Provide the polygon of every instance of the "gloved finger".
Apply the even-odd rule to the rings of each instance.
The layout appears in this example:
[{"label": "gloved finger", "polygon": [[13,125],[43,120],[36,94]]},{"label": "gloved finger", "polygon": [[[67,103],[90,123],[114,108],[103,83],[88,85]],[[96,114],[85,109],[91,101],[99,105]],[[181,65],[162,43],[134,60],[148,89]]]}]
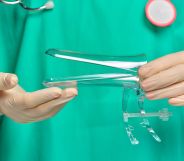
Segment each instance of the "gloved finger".
[{"label": "gloved finger", "polygon": [[[11,118],[17,122],[26,123],[26,122],[30,122],[33,120],[37,120],[39,116],[40,117],[43,117],[54,110],[56,107],[60,106],[64,106],[66,102],[68,102],[71,98],[72,100],[71,95],[73,95],[73,93],[78,94],[76,93],[76,89],[65,89],[67,90],[63,90],[61,95],[58,99],[54,99],[49,102],[47,102],[44,104],[42,104],[36,108],[31,108],[32,104],[29,103],[29,101],[31,100],[27,99],[26,94],[17,94],[7,98],[3,105],[3,106],[7,108],[2,108],[1,111],[7,116]],[[29,108],[25,108],[25,106],[27,107],[31,107]],[[35,109],[37,110],[32,110]]]},{"label": "gloved finger", "polygon": [[139,74],[141,79],[144,79],[149,77],[157,73],[167,69],[178,64],[180,64],[184,63],[184,52],[177,52],[179,53],[171,54],[170,54],[166,56],[160,58],[150,62],[146,64],[139,69]]},{"label": "gloved finger", "polygon": [[54,107],[55,108],[48,113],[44,115],[37,117],[33,119],[31,119],[27,122],[36,122],[48,119],[56,115],[67,103],[64,103],[64,104]]},{"label": "gloved finger", "polygon": [[[40,106],[39,106],[37,110],[31,109],[23,111],[18,111],[17,109],[13,111],[7,109],[8,111],[6,115],[7,116],[12,119],[16,122],[21,123],[27,123],[36,122],[47,119],[53,116],[57,113],[64,107],[67,102],[73,99],[74,98],[69,98],[66,100],[64,100],[60,98],[59,99],[52,101],[48,103],[44,104]],[[51,107],[50,109],[47,107]]]},{"label": "gloved finger", "polygon": [[18,79],[16,75],[12,74],[4,73],[0,73],[0,90],[7,90],[12,88],[16,86],[18,82]]},{"label": "gloved finger", "polygon": [[65,98],[72,97],[76,95],[77,94],[77,90],[74,88],[70,88],[63,90],[59,88],[53,87],[54,88],[49,88],[42,90],[38,91],[28,94],[28,96],[26,102],[27,106],[31,108],[32,107],[36,107],[40,105],[48,102],[52,100],[60,97]]},{"label": "gloved finger", "polygon": [[181,64],[177,65],[173,67],[156,74],[146,79],[142,82],[141,83],[142,88],[146,91],[150,91],[159,89],[167,87],[176,83],[178,83],[184,80],[184,64]]},{"label": "gloved finger", "polygon": [[178,83],[165,88],[153,91],[146,93],[146,97],[149,99],[153,100],[167,98],[171,98],[179,96],[184,94],[184,82],[180,82],[182,83]]},{"label": "gloved finger", "polygon": [[34,119],[36,119],[44,117],[48,115],[57,108],[59,107],[61,110],[66,104],[66,103],[73,99],[75,97],[72,97],[68,98],[60,98],[49,102],[39,106],[39,107],[32,109],[25,110],[27,111],[27,115]]},{"label": "gloved finger", "polygon": [[172,105],[177,106],[184,106],[184,95],[179,96],[174,98],[169,99],[169,103]]},{"label": "gloved finger", "polygon": [[44,103],[49,102],[49,101],[57,98],[60,97],[61,93],[62,93],[61,89],[53,87],[54,88],[49,88],[42,90],[37,91],[32,93],[20,92],[22,93],[14,93],[13,95],[9,96],[6,102],[5,101],[6,106],[14,107],[18,107],[20,109],[33,108],[39,105]]},{"label": "gloved finger", "polygon": [[8,117],[15,121],[15,122],[24,123],[28,122],[29,118],[25,115],[24,114],[23,112],[18,110],[17,108],[13,108],[9,106],[5,107],[7,108],[3,108],[3,114],[4,114]]},{"label": "gloved finger", "polygon": [[24,104],[25,108],[34,108],[40,105],[48,102],[55,99],[59,98],[62,94],[62,89],[53,87],[52,88],[48,88],[41,90],[36,91],[31,93],[26,93],[24,97],[25,97],[25,99]]},{"label": "gloved finger", "polygon": [[39,117],[43,117],[44,115],[48,115],[48,113],[49,113],[56,109],[56,107],[61,107],[61,108],[68,102],[74,98],[77,94],[76,92],[77,92],[75,88],[69,88],[64,90],[63,90],[62,94],[59,98],[46,103],[39,106],[35,108],[31,109],[27,109],[27,113],[34,118]]},{"label": "gloved finger", "polygon": [[62,105],[54,107],[55,109],[51,112],[42,116],[38,117],[36,117],[30,116],[30,112],[28,113],[26,112],[23,117],[20,117],[15,115],[12,117],[11,118],[16,122],[25,124],[23,123],[29,123],[38,122],[49,118],[57,114],[62,108],[65,104],[64,104],[61,106]]},{"label": "gloved finger", "polygon": [[[39,110],[39,112],[32,111],[33,113],[33,114],[30,118],[30,113],[31,115],[30,110],[28,115],[29,119],[27,119],[27,122],[36,122],[44,120],[49,118],[57,114],[68,102],[74,98],[73,96],[72,98],[68,98],[68,99],[64,101],[63,98],[61,98],[56,101],[53,102],[55,103],[52,102],[52,108],[48,109],[44,112]],[[40,110],[45,109],[46,109],[46,106],[47,106],[51,107],[49,104],[45,105],[38,107],[42,109]],[[54,103],[55,105],[54,107],[53,105]],[[35,117],[32,117],[33,116]]]},{"label": "gloved finger", "polygon": [[[41,105],[39,110],[34,110],[32,109],[26,110],[19,109],[14,107],[12,111],[12,107],[8,106],[6,107],[8,108],[4,108],[3,112],[6,116],[10,118],[16,122],[21,123],[26,123],[35,122],[51,117],[53,115],[63,107],[66,103],[62,103],[65,101],[62,99],[61,98],[56,101],[53,101],[51,106],[51,104],[51,103]],[[49,111],[43,113],[42,109],[46,109]],[[50,107],[52,106],[52,109],[51,107],[50,111],[46,108],[49,107]],[[57,105],[58,106],[53,106],[53,105]],[[69,100],[70,99],[66,100],[69,101]]]}]

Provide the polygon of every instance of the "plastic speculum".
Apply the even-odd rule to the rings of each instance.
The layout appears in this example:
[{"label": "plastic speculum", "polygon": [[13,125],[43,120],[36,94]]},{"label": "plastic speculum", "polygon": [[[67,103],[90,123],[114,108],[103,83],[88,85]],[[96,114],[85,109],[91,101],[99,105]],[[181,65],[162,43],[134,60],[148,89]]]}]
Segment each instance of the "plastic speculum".
[{"label": "plastic speculum", "polygon": [[[148,118],[155,117],[159,118],[163,121],[167,121],[171,115],[171,114],[167,109],[163,109],[157,112],[146,112],[144,107],[144,103],[145,97],[144,92],[140,86],[138,72],[139,67],[147,63],[146,56],[143,54],[132,56],[117,56],[99,55],[89,54],[78,52],[62,50],[54,49],[49,49],[46,54],[63,60],[64,61],[70,61],[72,64],[72,68],[76,68],[74,63],[78,63],[76,71],[77,74],[73,76],[58,78],[53,77],[45,80],[43,83],[46,87],[56,87],[69,88],[67,87],[90,86],[94,85],[97,86],[114,86],[122,88],[123,90],[122,104],[123,118],[124,123],[126,132],[130,140],[131,144],[135,145],[140,143],[135,134],[134,126],[130,124],[130,119],[135,118],[141,118],[140,126],[146,129],[149,134],[153,137],[156,142],[161,142],[161,138],[157,134],[156,132],[150,124]],[[138,112],[129,112],[129,108],[128,104],[130,93],[133,91],[135,94],[135,101],[137,102]],[[82,74],[81,73],[81,71],[85,72]]]}]

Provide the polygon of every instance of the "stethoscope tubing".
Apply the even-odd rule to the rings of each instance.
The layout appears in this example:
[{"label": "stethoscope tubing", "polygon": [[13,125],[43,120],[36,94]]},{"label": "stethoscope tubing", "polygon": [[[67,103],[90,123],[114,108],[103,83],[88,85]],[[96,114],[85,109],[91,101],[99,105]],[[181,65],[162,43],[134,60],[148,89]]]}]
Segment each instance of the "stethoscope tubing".
[{"label": "stethoscope tubing", "polygon": [[11,2],[4,0],[0,0],[0,2],[5,3],[3,4],[13,5],[18,4],[22,1],[19,0],[16,0]]},{"label": "stethoscope tubing", "polygon": [[[19,5],[26,10],[31,11],[40,11],[46,9],[48,9],[46,5],[46,4],[42,6],[36,8],[32,8],[25,5],[22,1],[23,0],[17,0],[10,2],[6,0],[0,0],[0,2],[8,5],[17,5],[15,4]],[[51,0],[47,1],[49,2]],[[50,7],[49,9],[51,9]]]},{"label": "stethoscope tubing", "polygon": [[31,8],[25,5],[21,2],[20,1],[19,5],[26,10],[31,11],[38,11],[43,10],[47,7],[44,5],[40,7],[35,8]]}]

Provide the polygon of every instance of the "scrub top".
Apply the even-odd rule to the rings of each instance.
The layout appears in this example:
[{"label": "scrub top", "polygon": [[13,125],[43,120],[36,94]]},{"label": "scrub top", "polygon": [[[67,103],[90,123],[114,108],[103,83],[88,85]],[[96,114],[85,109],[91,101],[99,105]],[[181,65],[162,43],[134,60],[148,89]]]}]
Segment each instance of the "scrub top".
[{"label": "scrub top", "polygon": [[[149,61],[176,51],[184,50],[184,1],[180,0],[172,0],[177,9],[177,18],[175,22],[172,26],[164,28],[155,27],[149,23],[145,17],[144,9],[148,0],[55,0],[55,6],[54,10],[35,13],[30,13],[17,6],[8,6],[0,3],[0,71],[16,73],[18,75],[20,85],[29,92],[43,88],[42,82],[46,78],[63,74],[69,74],[74,75],[81,72],[80,66],[68,66],[66,62],[45,55],[44,52],[50,48],[55,48],[69,50],[82,51],[90,53],[112,55],[133,55],[142,53],[146,54]],[[144,128],[140,127],[139,123],[135,121],[136,127],[136,136],[140,139],[140,144],[136,146],[131,145],[124,128],[121,105],[122,89],[110,87],[93,87],[79,88],[79,95],[54,117],[47,120],[36,123],[26,124],[19,124],[6,117],[1,117],[0,124],[0,161],[135,161],[184,161],[184,108],[168,106],[167,100],[155,101],[148,101],[146,108],[151,111],[155,111],[166,107],[174,114],[168,122],[163,122],[156,118],[149,121],[162,139],[162,143],[157,143],[147,132]],[[43,4],[46,0],[26,0],[32,6]]]}]

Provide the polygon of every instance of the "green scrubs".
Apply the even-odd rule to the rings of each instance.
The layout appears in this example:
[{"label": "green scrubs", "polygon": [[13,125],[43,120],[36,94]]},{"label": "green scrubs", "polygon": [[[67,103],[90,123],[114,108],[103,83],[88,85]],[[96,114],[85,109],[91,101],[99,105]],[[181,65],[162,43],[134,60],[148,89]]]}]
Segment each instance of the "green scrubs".
[{"label": "green scrubs", "polygon": [[[8,6],[0,3],[0,72],[15,72],[19,77],[20,85],[28,91],[34,91],[43,88],[42,83],[43,79],[53,76],[60,76],[61,73],[74,75],[81,70],[79,67],[68,66],[66,62],[45,55],[44,52],[49,48],[55,48],[80,51],[99,54],[104,53],[108,55],[133,55],[142,53],[146,53],[149,61],[176,51],[184,50],[184,1],[180,0],[172,0],[177,9],[177,19],[172,26],[165,28],[160,28],[152,26],[145,17],[144,9],[148,0],[55,0],[55,9],[51,11],[40,12],[32,14],[25,11],[18,6]],[[37,123],[27,124],[19,124],[6,117],[2,117],[0,121],[0,161],[135,161],[184,161],[184,114],[182,108],[171,107],[167,104],[167,100],[149,102],[146,108],[151,111],[155,111],[164,107],[168,107],[170,111],[173,111],[173,117],[167,122],[163,122],[158,119],[151,119],[152,125],[161,137],[162,142],[158,143],[148,134],[144,128],[137,124],[136,133],[140,141],[138,146],[131,146],[123,126],[121,104],[122,89],[116,88],[94,87],[79,88],[79,95],[54,117],[50,119]],[[38,1],[32,0],[32,7],[45,2],[45,0]]]}]

